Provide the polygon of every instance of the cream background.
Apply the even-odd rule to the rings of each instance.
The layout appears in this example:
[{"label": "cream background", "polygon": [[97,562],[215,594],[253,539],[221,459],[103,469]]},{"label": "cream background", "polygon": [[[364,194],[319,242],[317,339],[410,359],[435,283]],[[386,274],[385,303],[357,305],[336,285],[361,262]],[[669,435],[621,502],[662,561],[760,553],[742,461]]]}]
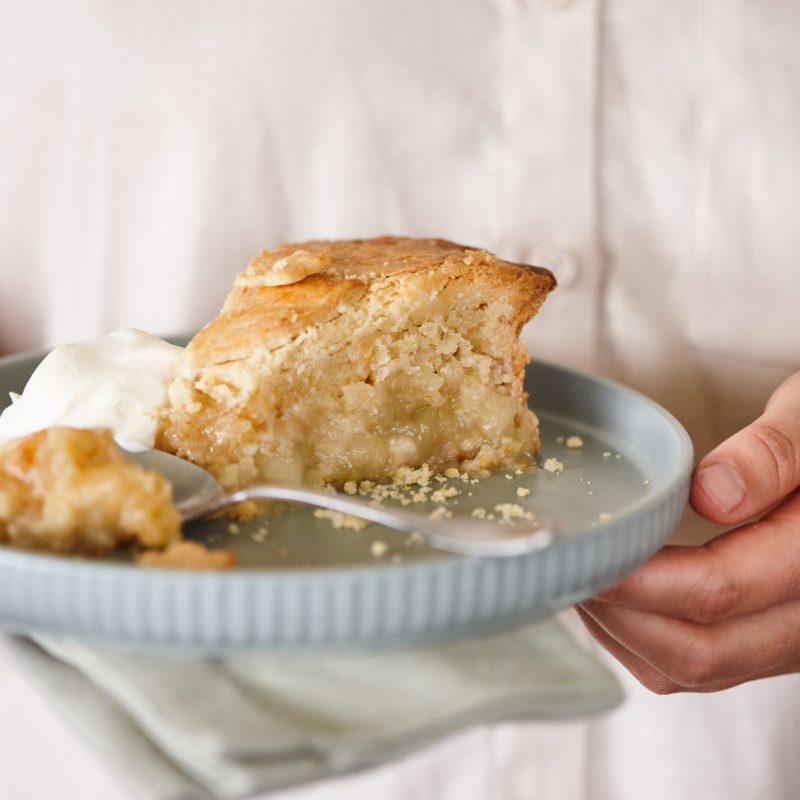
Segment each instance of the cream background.
[{"label": "cream background", "polygon": [[[796,45],[800,8],[793,0],[479,0],[358,3],[354,0],[105,3],[100,0],[10,2],[0,8],[0,352],[96,337],[125,324],[165,334],[195,328],[215,314],[234,275],[259,248],[285,240],[398,233],[442,236],[485,246],[505,257],[546,262],[563,283],[526,333],[534,355],[603,372],[651,394],[684,421],[700,454],[756,416],[772,389],[800,363],[800,266],[800,148],[800,52]],[[800,677],[774,679],[713,696],[650,697],[620,670],[631,697],[623,708],[605,720],[556,726],[500,725],[459,735],[398,764],[279,797],[632,799],[799,797]],[[123,789],[7,665],[0,664],[0,751],[4,752],[3,797],[123,798]],[[709,533],[689,521],[681,535],[695,540]],[[48,752],[48,770],[33,766],[34,747]]]}]

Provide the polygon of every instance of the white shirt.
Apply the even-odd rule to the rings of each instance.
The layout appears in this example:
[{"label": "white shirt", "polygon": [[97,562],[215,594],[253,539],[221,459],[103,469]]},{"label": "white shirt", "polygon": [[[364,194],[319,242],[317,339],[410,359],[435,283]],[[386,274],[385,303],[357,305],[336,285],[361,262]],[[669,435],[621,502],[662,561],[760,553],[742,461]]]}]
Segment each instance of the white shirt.
[{"label": "white shirt", "polygon": [[[676,413],[692,434],[699,455],[756,416],[773,388],[799,363],[800,201],[799,6],[792,0],[756,4],[746,0],[443,0],[362,3],[343,0],[137,3],[33,1],[0,8],[0,350],[9,351],[95,337],[126,324],[163,334],[194,329],[215,315],[234,274],[261,248],[282,241],[395,233],[446,237],[553,267],[562,284],[525,333],[535,356],[599,371],[645,391]],[[453,798],[631,800],[685,797],[794,799],[800,794],[800,761],[796,758],[800,677],[772,679],[711,696],[652,697],[616,666],[630,695],[625,707],[603,720],[555,726],[504,724],[467,732],[384,769],[276,795],[289,798]],[[1,667],[0,701],[17,712],[0,723],[0,748],[24,760],[31,741],[48,741],[61,777],[52,786],[24,767],[2,779],[33,796],[125,797],[101,765],[6,667]],[[710,532],[689,519],[680,535],[695,542]]]}]

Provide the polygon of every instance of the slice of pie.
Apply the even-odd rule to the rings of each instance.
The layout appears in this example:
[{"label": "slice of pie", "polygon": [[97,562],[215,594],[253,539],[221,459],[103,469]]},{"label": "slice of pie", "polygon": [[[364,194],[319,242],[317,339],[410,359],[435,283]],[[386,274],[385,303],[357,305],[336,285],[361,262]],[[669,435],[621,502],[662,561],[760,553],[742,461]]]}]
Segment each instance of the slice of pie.
[{"label": "slice of pie", "polygon": [[523,372],[529,356],[519,337],[522,326],[534,315],[556,282],[546,269],[502,261],[486,251],[439,240],[385,237],[371,240],[306,242],[262,252],[237,278],[220,315],[197,334],[187,349],[185,371],[168,387],[168,399],[161,418],[157,446],[209,469],[228,490],[262,481],[298,484],[342,484],[348,481],[391,479],[401,467],[458,468],[473,474],[528,463],[538,447],[538,425],[523,388]]}]

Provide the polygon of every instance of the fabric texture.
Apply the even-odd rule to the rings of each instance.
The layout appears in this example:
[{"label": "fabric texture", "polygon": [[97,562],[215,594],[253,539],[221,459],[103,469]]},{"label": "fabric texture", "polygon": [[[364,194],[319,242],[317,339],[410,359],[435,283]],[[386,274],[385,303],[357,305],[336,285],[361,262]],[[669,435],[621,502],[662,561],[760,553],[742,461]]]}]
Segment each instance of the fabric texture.
[{"label": "fabric texture", "polygon": [[611,709],[623,699],[618,683],[594,658],[579,648],[557,622],[550,620],[509,632],[411,650],[390,652],[257,656],[220,660],[168,658],[103,651],[64,641],[8,637],[3,646],[22,668],[142,800],[179,800],[208,797],[237,798],[379,764],[465,727],[503,719],[552,720],[583,717]]}]

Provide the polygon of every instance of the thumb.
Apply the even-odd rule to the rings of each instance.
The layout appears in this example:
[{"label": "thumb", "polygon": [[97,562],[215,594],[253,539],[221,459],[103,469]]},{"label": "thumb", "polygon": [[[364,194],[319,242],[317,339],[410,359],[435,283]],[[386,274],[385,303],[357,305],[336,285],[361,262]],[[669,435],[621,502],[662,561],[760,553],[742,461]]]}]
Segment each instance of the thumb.
[{"label": "thumb", "polygon": [[706,456],[697,467],[692,483],[691,502],[697,512],[711,521],[722,523],[737,523],[761,512],[797,488],[800,483],[800,373],[796,373],[780,386],[771,397],[763,414],[749,426],[735,434]]}]

